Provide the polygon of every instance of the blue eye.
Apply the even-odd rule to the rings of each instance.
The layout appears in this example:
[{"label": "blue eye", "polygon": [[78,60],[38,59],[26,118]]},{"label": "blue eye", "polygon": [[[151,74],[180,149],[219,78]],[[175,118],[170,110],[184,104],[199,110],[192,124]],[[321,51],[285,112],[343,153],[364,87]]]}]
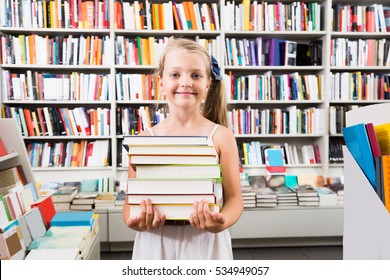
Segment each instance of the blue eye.
[{"label": "blue eye", "polygon": [[177,73],[172,73],[170,76],[173,78],[177,78],[181,76]]},{"label": "blue eye", "polygon": [[191,76],[195,79],[200,79],[202,76],[199,74],[194,74]]}]

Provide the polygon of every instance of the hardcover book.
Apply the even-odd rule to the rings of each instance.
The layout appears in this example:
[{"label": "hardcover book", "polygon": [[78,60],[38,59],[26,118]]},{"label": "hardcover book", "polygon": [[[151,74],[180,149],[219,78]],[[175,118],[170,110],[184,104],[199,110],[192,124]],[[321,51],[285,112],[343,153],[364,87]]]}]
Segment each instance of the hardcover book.
[{"label": "hardcover book", "polygon": [[221,187],[221,183],[215,180],[211,179],[169,179],[162,179],[158,178],[152,179],[148,179],[128,178],[128,186],[127,193],[130,194],[201,194],[214,193]]},{"label": "hardcover book", "polygon": [[176,178],[201,178],[221,178],[221,166],[218,164],[189,164],[185,165],[137,165],[137,178],[158,178],[163,179]]},{"label": "hardcover book", "polygon": [[369,139],[367,133],[366,128],[364,123],[358,124],[343,128],[342,130],[346,146],[360,167],[374,189],[376,189],[376,180],[374,159]]},{"label": "hardcover book", "polygon": [[163,194],[127,194],[127,204],[140,204],[141,200],[148,198],[151,200],[152,204],[192,204],[196,201],[200,201],[204,200],[210,203],[215,204],[216,202],[216,198],[214,194],[183,194],[185,195],[177,194],[169,194],[171,195]]},{"label": "hardcover book", "polygon": [[125,136],[122,143],[130,146],[137,145],[161,145],[165,144],[170,145],[186,145],[184,146],[193,145],[203,145],[208,146],[208,136]]},{"label": "hardcover book", "polygon": [[[194,207],[192,203],[190,204],[154,204],[153,206],[158,210],[160,214],[165,214],[166,216],[166,220],[188,220],[190,215],[194,210]],[[139,216],[141,208],[141,206],[137,204],[131,204],[130,206],[130,210],[131,216]],[[210,211],[219,213],[220,209],[220,206],[216,204],[209,204]]]},{"label": "hardcover book", "polygon": [[50,226],[92,226],[92,225],[94,221],[94,212],[90,211],[73,211],[69,212],[57,212],[54,216],[51,221]]}]

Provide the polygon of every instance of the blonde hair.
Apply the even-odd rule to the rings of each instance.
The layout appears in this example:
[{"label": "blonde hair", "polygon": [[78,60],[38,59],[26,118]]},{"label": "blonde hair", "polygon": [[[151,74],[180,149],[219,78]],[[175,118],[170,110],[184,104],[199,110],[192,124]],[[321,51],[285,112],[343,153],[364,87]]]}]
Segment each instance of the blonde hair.
[{"label": "blonde hair", "polygon": [[227,111],[227,107],[224,84],[223,85],[223,80],[215,80],[212,75],[211,68],[211,58],[209,54],[206,49],[193,40],[181,38],[176,38],[169,41],[161,55],[158,67],[155,72],[156,76],[162,77],[164,69],[166,55],[172,51],[179,49],[185,50],[191,53],[195,53],[200,55],[203,57],[206,64],[207,74],[207,78],[211,80],[211,84],[204,103],[202,107],[202,115],[206,118],[215,123],[228,127]]}]

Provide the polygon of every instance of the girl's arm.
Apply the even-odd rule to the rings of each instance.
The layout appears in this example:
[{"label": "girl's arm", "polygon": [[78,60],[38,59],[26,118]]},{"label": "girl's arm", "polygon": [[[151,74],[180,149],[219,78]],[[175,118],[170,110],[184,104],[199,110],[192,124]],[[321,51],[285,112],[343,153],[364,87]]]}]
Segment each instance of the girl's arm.
[{"label": "girl's arm", "polygon": [[190,222],[194,227],[216,233],[226,229],[230,227],[237,222],[243,210],[243,205],[240,182],[239,165],[239,159],[237,145],[234,135],[230,130],[224,127],[220,127],[217,131],[213,138],[214,145],[219,155],[222,172],[223,196],[224,203],[222,211],[218,214],[214,213],[210,213],[207,202],[203,202],[195,203],[194,208],[195,209],[190,218]]}]

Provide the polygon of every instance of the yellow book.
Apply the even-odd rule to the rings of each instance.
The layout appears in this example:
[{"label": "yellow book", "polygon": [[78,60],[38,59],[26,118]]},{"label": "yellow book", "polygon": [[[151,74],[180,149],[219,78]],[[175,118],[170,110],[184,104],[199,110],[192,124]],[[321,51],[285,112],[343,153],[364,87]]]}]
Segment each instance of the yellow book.
[{"label": "yellow book", "polygon": [[243,9],[243,29],[244,31],[248,31],[249,30],[250,22],[250,0],[244,0],[242,1]]},{"label": "yellow book", "polygon": [[247,143],[242,143],[243,148],[244,160],[244,164],[247,165],[248,163],[248,154]]},{"label": "yellow book", "polygon": [[374,126],[375,133],[377,137],[381,152],[382,155],[389,155],[390,153],[390,123],[387,123],[383,124]]},{"label": "yellow book", "polygon": [[31,116],[32,114],[33,123],[35,131],[35,135],[37,136],[41,135],[40,130],[38,125],[37,116],[35,111],[32,111]]}]

